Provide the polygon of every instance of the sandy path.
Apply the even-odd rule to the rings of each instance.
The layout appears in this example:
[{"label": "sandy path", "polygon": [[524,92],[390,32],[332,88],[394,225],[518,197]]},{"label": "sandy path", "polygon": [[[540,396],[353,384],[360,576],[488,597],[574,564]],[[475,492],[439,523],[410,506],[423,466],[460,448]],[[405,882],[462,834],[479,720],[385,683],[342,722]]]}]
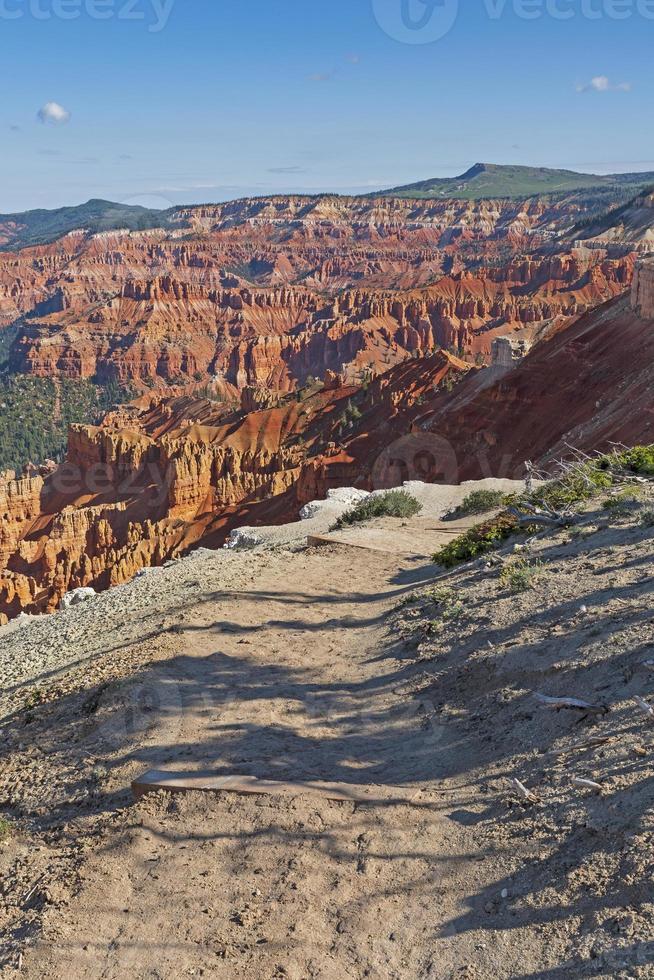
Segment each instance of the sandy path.
[{"label": "sandy path", "polygon": [[[57,752],[70,768],[60,781],[74,781],[70,754],[77,754],[79,768],[100,762],[109,772],[97,803],[107,800],[108,814],[89,828],[73,808],[63,821],[64,835],[80,848],[72,880],[50,885],[38,941],[23,954],[21,977],[121,978],[202,976],[232,978],[470,978],[531,976],[530,960],[541,965],[538,949],[526,955],[510,929],[487,941],[484,924],[469,926],[470,910],[502,888],[511,843],[495,852],[481,849],[464,817],[478,790],[471,773],[475,740],[451,735],[433,721],[433,703],[412,696],[422,671],[389,629],[387,615],[413,588],[433,581],[434,568],[414,560],[338,546],[297,553],[270,554],[260,563],[252,555],[231,559],[233,576],[212,591],[210,575],[198,596],[177,612],[175,631],[163,641],[155,635],[134,648],[134,666],[125,679],[100,688],[96,704],[72,702],[44,728],[52,742],[50,780],[56,784]],[[416,790],[415,803],[373,807],[320,801],[304,796],[279,799],[233,796],[151,797],[118,813],[114,809],[131,779],[150,768],[205,769],[288,780],[321,779]],[[468,774],[447,779],[450,769]]]},{"label": "sandy path", "polygon": [[[298,554],[292,562],[276,562],[263,571],[249,589],[227,591],[187,614],[180,655],[151,672],[141,696],[164,708],[138,750],[139,762],[154,767],[169,765],[189,769],[211,767],[219,774],[236,772],[270,778],[318,778],[353,782],[408,783],[434,777],[434,760],[421,758],[423,719],[394,692],[406,673],[401,662],[380,653],[385,632],[384,615],[425,573],[399,567],[395,558],[337,548]],[[396,740],[403,739],[406,749],[399,759]]]}]

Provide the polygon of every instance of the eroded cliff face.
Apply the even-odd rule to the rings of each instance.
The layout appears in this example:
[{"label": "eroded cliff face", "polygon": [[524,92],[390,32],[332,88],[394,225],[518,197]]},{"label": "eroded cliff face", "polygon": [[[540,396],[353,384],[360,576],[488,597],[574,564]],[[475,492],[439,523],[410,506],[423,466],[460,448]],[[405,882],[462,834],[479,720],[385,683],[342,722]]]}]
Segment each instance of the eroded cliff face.
[{"label": "eroded cliff face", "polygon": [[0,485],[0,615],[54,610],[65,591],[88,584],[99,590],[126,581],[140,569],[177,556],[200,542],[219,547],[232,526],[296,520],[300,505],[338,486],[353,485],[368,489],[396,486],[406,479],[452,482],[494,475],[520,479],[527,459],[542,463],[565,454],[568,443],[589,450],[606,447],[612,440],[633,444],[654,441],[651,392],[654,385],[654,321],[634,313],[628,294],[561,326],[497,378],[491,369],[477,368],[445,352],[414,355],[361,385],[352,385],[330,371],[325,384],[299,394],[250,389],[243,392],[243,408],[184,396],[171,399],[152,395],[109,416],[100,427],[72,427],[67,460],[53,471],[3,479]]},{"label": "eroded cliff face", "polygon": [[141,569],[177,556],[201,540],[219,544],[232,526],[243,523],[246,513],[277,521],[294,519],[308,492],[319,494],[337,478],[339,457],[350,477],[370,486],[371,470],[368,464],[351,473],[355,457],[346,446],[370,429],[380,447],[391,430],[403,431],[400,417],[427,392],[433,393],[450,374],[456,381],[471,368],[444,352],[415,360],[396,376],[376,380],[366,389],[345,384],[334,376],[308,397],[277,394],[273,407],[255,408],[256,392],[246,395],[246,411],[187,397],[144,400],[144,404],[110,415],[100,427],[72,426],[66,461],[46,476],[6,479],[0,486],[0,570],[0,614],[11,617],[21,612],[52,612],[66,592],[83,585],[103,589],[129,580]]},{"label": "eroded cliff face", "polygon": [[574,255],[517,261],[504,267],[446,276],[428,288],[399,292],[368,289],[347,289],[331,299],[294,286],[263,288],[244,286],[215,288],[171,275],[125,281],[117,295],[81,309],[79,299],[58,292],[52,301],[58,308],[42,316],[34,315],[23,326],[12,351],[16,370],[38,376],[169,383],[217,377],[238,388],[249,386],[291,391],[328,369],[345,374],[352,382],[367,368],[379,373],[412,354],[442,347],[488,358],[494,337],[521,329],[534,334],[557,318],[572,318],[625,289],[631,280],[633,261],[630,256],[609,260],[596,251],[583,260]]},{"label": "eroded cliff face", "polygon": [[574,317],[630,286],[633,257],[600,249],[575,251],[553,246],[553,237],[576,221],[581,206],[578,199],[474,202],[290,197],[252,200],[178,210],[172,227],[141,232],[71,233],[51,244],[0,254],[0,326],[14,323],[17,335],[11,345],[11,368],[38,376],[97,379],[161,387],[218,378],[235,387],[255,386],[289,391],[329,369],[355,379],[362,370],[385,371],[411,353],[443,346],[488,358],[494,336],[524,328],[537,332],[558,317]]}]

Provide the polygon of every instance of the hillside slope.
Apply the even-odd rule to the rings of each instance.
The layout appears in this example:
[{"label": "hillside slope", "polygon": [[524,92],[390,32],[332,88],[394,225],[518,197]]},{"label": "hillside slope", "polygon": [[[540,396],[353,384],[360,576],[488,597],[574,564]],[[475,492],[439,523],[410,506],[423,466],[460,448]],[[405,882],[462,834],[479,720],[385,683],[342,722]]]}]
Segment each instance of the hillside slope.
[{"label": "hillside slope", "polygon": [[390,196],[414,198],[418,199],[436,197],[471,200],[502,198],[511,198],[558,194],[574,191],[607,189],[612,188],[634,189],[654,184],[654,172],[605,175],[587,174],[541,167],[477,163],[462,175],[451,178],[433,178],[392,188],[384,192]]},{"label": "hillside slope", "polygon": [[456,453],[461,478],[475,478],[480,475],[522,476],[524,460],[545,462],[565,456],[569,446],[587,450],[605,448],[612,440],[630,445],[640,442],[651,442],[654,435],[654,415],[651,393],[654,388],[654,319],[643,319],[632,309],[630,296],[622,296],[583,316],[576,323],[534,347],[524,360],[496,383],[486,387],[482,374],[465,380],[449,401],[432,414],[421,417],[420,426],[450,442]]},{"label": "hillside slope", "polygon": [[649,189],[631,200],[624,205],[589,223],[585,222],[578,232],[582,239],[591,239],[605,242],[609,244],[614,241],[631,243],[641,245],[650,245],[654,251],[654,193]]}]

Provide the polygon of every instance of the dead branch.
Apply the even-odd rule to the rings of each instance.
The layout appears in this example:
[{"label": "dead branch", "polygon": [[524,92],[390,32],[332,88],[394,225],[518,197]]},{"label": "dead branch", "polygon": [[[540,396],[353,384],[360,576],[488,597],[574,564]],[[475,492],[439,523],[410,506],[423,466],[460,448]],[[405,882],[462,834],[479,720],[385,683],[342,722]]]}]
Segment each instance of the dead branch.
[{"label": "dead branch", "polygon": [[586,714],[598,714],[603,715],[609,713],[609,708],[605,705],[597,705],[578,699],[566,697],[550,697],[536,692],[535,698],[544,706],[558,711],[564,709],[583,711]]},{"label": "dead branch", "polygon": [[632,699],[644,713],[646,713],[650,718],[654,718],[654,709],[646,700],[636,694]]},{"label": "dead branch", "polygon": [[615,736],[596,736],[574,744],[565,748],[554,750],[544,753],[544,757],[556,757],[597,748],[615,741]]},{"label": "dead branch", "polygon": [[508,513],[515,517],[521,525],[541,525],[547,527],[562,527],[571,522],[569,518],[559,517],[555,518],[545,514],[533,513],[523,513],[516,508],[510,506]]},{"label": "dead branch", "polygon": [[539,803],[540,801],[539,797],[526,788],[526,786],[518,779],[514,777],[510,781],[512,787],[522,802],[533,805]]},{"label": "dead branch", "polygon": [[592,780],[579,777],[574,777],[572,781],[575,786],[580,788],[591,789],[600,793],[604,790],[602,785]]}]

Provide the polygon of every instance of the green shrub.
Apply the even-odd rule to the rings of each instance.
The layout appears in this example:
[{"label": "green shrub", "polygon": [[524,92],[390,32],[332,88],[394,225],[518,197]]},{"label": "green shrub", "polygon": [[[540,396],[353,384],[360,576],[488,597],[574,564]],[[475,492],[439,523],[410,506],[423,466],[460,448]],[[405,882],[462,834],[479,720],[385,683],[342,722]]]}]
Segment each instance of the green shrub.
[{"label": "green shrub", "polygon": [[13,827],[11,823],[7,818],[0,817],[0,842],[4,841],[11,835],[13,831]]},{"label": "green shrub", "polygon": [[451,589],[445,588],[429,590],[425,595],[429,599],[438,607],[440,614],[439,622],[444,623],[458,619],[464,614],[465,610],[464,604],[459,595]]},{"label": "green shrub", "polygon": [[623,469],[633,473],[645,476],[654,476],[654,445],[638,446],[620,453],[607,455],[600,458],[598,465],[602,470],[618,470]]},{"label": "green shrub", "polygon": [[640,520],[641,525],[646,528],[654,527],[654,510],[648,509],[642,513]]},{"label": "green shrub", "polygon": [[500,575],[500,582],[503,588],[507,589],[513,593],[518,593],[526,591],[533,588],[542,570],[542,562],[532,562],[528,559],[524,558],[520,558],[506,563]]},{"label": "green shrub", "polygon": [[462,503],[451,511],[448,517],[453,518],[484,514],[500,506],[506,502],[506,498],[504,492],[485,489],[473,491],[465,497]]},{"label": "green shrub", "polygon": [[496,518],[470,529],[450,542],[438,551],[433,557],[434,562],[448,568],[452,568],[459,564],[483,555],[493,550],[521,529],[518,520],[510,514],[501,514]]},{"label": "green shrub", "polygon": [[404,490],[392,490],[383,494],[368,497],[341,516],[333,528],[340,529],[347,526],[371,520],[378,517],[410,518],[422,512],[422,505]]},{"label": "green shrub", "polygon": [[464,602],[452,589],[437,589],[427,593],[426,597],[432,600],[437,606],[439,613],[438,617],[428,621],[422,628],[427,635],[434,635],[440,633],[448,624],[453,623],[462,618],[466,613]]},{"label": "green shrub", "polygon": [[[595,498],[603,491],[608,491],[620,483],[625,471],[647,476],[654,475],[654,445],[637,447],[618,453],[608,454],[577,464],[561,477],[543,485],[529,494],[505,496],[502,501],[507,506],[514,505],[519,509],[526,504],[548,508],[554,511],[565,511]],[[505,511],[496,518],[481,524],[459,536],[434,555],[434,561],[448,569],[493,550],[500,544],[521,530],[532,533],[532,528],[521,528],[517,519]],[[625,498],[638,499],[637,491],[626,492],[616,498],[618,504],[609,507],[626,507]]]},{"label": "green shrub", "polygon": [[627,515],[642,499],[642,494],[637,491],[627,491],[605,499],[602,505],[604,510],[610,511],[619,515]]},{"label": "green shrub", "polygon": [[553,510],[558,511],[592,499],[597,493],[610,488],[613,484],[612,475],[593,462],[576,467],[566,475],[548,483],[532,493],[528,499],[533,504],[543,504]]}]

